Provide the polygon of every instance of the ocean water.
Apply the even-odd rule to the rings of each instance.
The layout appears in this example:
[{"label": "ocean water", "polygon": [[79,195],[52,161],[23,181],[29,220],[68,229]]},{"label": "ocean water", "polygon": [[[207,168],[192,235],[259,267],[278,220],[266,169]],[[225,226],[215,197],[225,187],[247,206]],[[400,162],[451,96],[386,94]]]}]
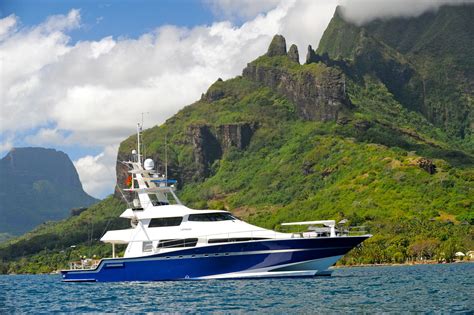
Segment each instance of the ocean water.
[{"label": "ocean water", "polygon": [[392,313],[409,312],[474,313],[474,263],[462,264],[343,268],[336,269],[331,277],[295,279],[229,280],[217,280],[141,283],[61,283],[59,275],[16,275],[0,276],[0,313],[20,313],[83,312],[136,313],[161,312],[174,313],[269,313],[273,314],[330,313]]}]

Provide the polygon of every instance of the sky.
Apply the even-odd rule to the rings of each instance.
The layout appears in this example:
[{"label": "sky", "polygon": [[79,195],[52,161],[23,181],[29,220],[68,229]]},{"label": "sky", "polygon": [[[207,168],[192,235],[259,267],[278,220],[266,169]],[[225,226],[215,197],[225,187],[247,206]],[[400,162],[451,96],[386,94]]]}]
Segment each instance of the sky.
[{"label": "sky", "polygon": [[115,161],[119,143],[134,132],[144,112],[144,127],[149,128],[162,123],[182,108],[196,101],[217,78],[228,79],[240,74],[247,63],[265,53],[273,35],[281,34],[286,37],[287,45],[297,44],[302,62],[309,44],[316,47],[337,6],[342,4],[346,18],[358,25],[375,19],[403,16],[417,16],[427,11],[435,10],[445,3],[456,4],[470,2],[474,0],[197,0],[66,0],[0,0],[0,158],[13,147],[38,146],[58,149],[68,154],[76,167],[85,191],[95,197],[102,198],[113,192],[115,181]]}]

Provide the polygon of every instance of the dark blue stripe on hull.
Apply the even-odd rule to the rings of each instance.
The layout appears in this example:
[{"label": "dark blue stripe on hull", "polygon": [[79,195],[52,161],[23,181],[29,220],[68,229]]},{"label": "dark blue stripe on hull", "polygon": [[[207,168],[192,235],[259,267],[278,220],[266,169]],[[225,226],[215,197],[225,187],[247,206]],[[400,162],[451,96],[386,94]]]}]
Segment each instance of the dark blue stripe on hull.
[{"label": "dark blue stripe on hull", "polygon": [[336,238],[300,239],[254,241],[250,242],[215,245],[182,250],[143,257],[129,258],[103,259],[95,271],[62,271],[64,281],[71,281],[86,279],[94,279],[101,282],[118,281],[153,281],[189,279],[265,268],[329,257],[343,255],[368,237],[340,237]]}]

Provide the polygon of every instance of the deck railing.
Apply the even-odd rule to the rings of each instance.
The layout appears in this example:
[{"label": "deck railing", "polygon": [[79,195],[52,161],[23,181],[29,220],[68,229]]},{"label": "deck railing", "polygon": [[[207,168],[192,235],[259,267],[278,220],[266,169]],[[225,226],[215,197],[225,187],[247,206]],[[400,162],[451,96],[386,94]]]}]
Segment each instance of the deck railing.
[{"label": "deck railing", "polygon": [[74,261],[69,263],[69,269],[72,270],[92,269],[95,269],[98,265],[100,262],[100,260],[94,259],[82,259],[79,261]]}]

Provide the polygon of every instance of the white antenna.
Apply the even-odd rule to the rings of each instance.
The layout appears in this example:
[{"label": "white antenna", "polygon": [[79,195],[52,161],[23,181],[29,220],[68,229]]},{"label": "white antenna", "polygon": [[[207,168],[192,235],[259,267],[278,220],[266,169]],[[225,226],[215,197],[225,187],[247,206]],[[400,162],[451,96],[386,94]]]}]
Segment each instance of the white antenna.
[{"label": "white antenna", "polygon": [[[149,114],[149,112],[141,112],[141,119],[142,117],[141,123],[141,127],[143,131],[144,125],[144,114]],[[144,159],[146,159],[146,147],[142,138],[143,154]]]},{"label": "white antenna", "polygon": [[140,143],[140,139],[141,127],[140,123],[137,123],[137,161],[140,165],[141,163],[141,152],[140,147],[141,147]]},{"label": "white antenna", "polygon": [[167,147],[167,135],[165,135],[165,184],[167,187],[168,171],[168,164]]}]

